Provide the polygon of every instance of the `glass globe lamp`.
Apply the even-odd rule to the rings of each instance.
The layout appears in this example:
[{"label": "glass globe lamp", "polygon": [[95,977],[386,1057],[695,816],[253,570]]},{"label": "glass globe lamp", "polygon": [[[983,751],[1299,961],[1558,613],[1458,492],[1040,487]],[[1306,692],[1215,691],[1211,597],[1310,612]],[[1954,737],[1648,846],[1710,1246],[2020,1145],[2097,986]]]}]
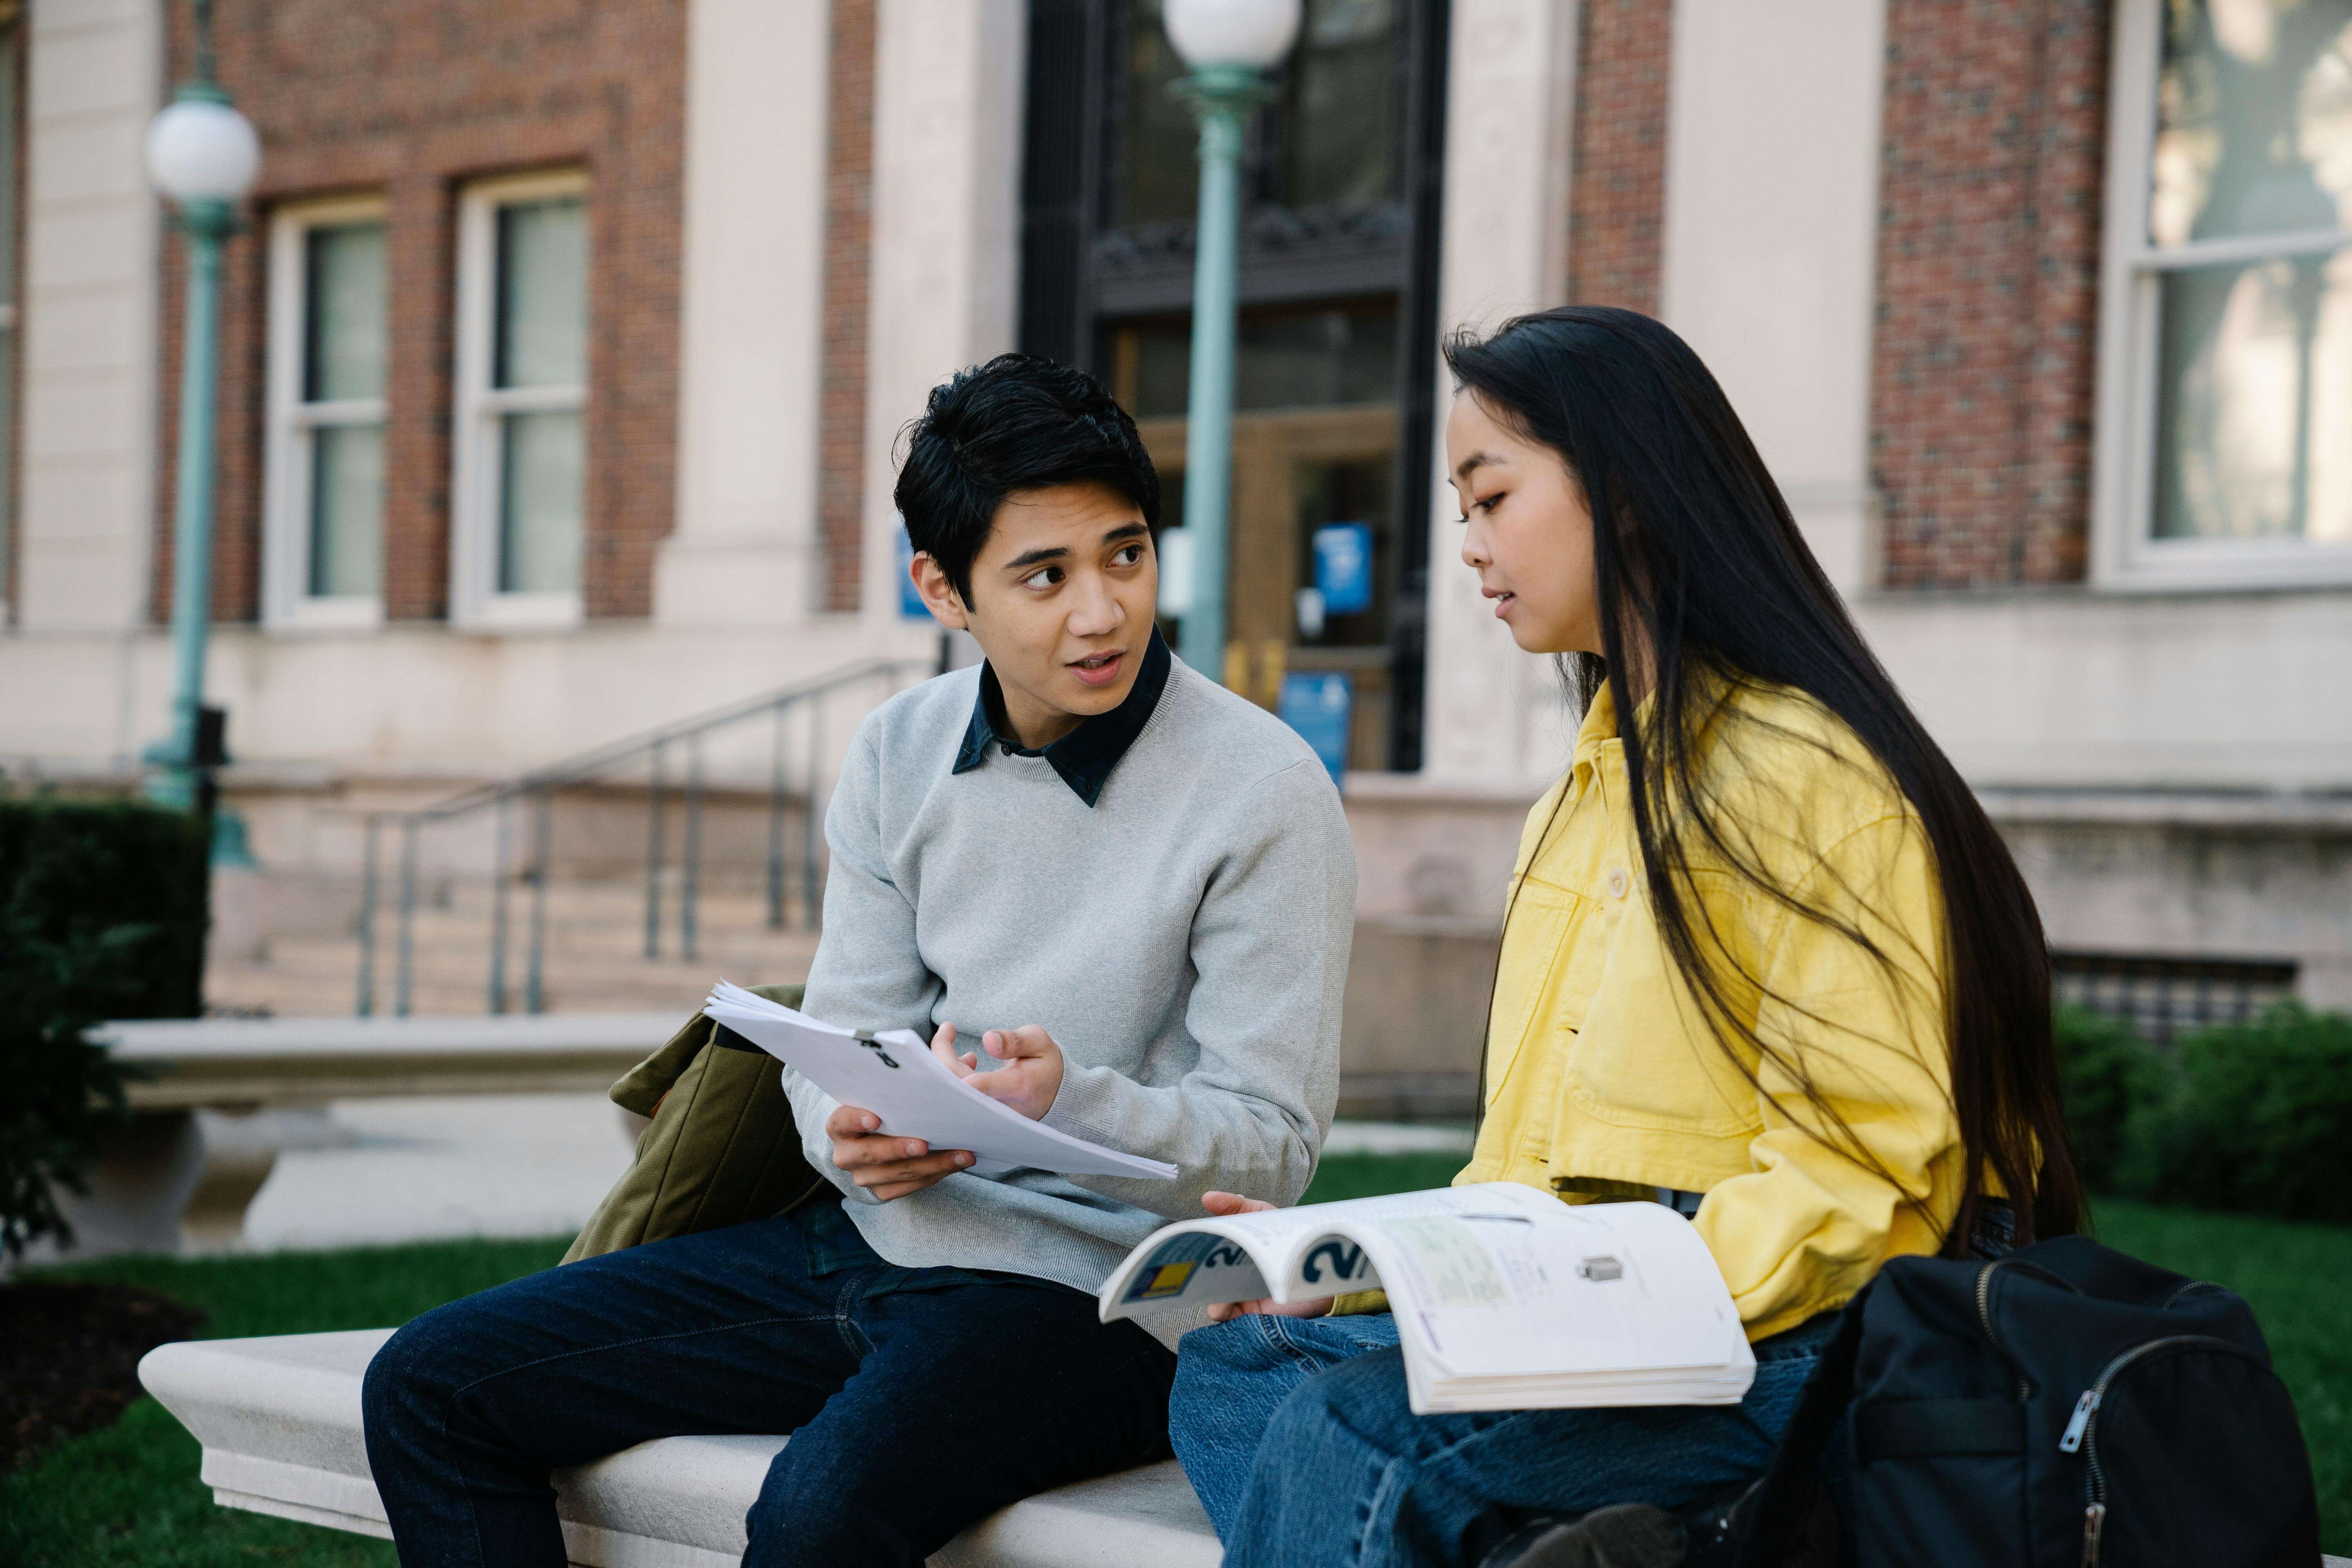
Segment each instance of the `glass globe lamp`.
[{"label": "glass globe lamp", "polygon": [[1275,65],[1288,52],[1300,28],[1302,0],[1165,0],[1164,21],[1169,38],[1180,56],[1197,71],[1223,68],[1259,71]]},{"label": "glass globe lamp", "polygon": [[234,204],[250,190],[259,171],[260,150],[257,135],[250,121],[228,103],[213,95],[184,95],[156,115],[148,131],[145,151],[149,175],[161,193],[183,206],[203,203]]}]

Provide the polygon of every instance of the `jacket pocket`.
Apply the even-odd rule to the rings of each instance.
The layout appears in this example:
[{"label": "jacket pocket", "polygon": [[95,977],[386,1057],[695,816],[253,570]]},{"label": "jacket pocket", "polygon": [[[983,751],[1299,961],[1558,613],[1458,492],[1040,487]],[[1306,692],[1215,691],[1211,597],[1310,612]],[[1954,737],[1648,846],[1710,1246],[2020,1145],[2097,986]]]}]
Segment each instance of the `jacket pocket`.
[{"label": "jacket pocket", "polygon": [[1589,907],[1586,900],[1555,884],[1527,877],[1514,891],[1496,974],[1486,1046],[1486,1091],[1490,1104],[1500,1096],[1533,1037],[1549,1037],[1562,1027],[1573,1031],[1581,1009],[1581,999],[1562,996],[1560,984]]},{"label": "jacket pocket", "polygon": [[[1754,1090],[1709,1026],[1697,994],[1685,983],[1656,926],[1646,898],[1637,898],[1625,911],[1567,1064],[1563,1092],[1579,1112],[1617,1126],[1725,1137],[1753,1128],[1759,1121]],[[1752,966],[1753,958],[1741,950],[1742,899],[1734,879],[1721,873],[1701,872],[1695,882],[1698,895],[1741,964]],[[1738,978],[1726,974],[1735,1007],[1740,1005]]]}]

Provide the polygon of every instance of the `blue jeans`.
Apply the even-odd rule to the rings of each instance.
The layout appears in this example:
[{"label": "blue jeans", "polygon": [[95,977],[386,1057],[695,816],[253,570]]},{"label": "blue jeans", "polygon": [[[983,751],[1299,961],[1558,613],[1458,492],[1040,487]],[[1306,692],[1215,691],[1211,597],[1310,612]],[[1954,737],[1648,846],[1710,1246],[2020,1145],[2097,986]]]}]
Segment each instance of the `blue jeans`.
[{"label": "blue jeans", "polygon": [[689,1434],[792,1434],[747,1516],[750,1568],[852,1563],[914,1568],[971,1522],[1036,1491],[1163,1457],[1171,1353],[1132,1323],[1099,1324],[1094,1297],[1042,1281],[954,1282],[926,1289],[925,1271],[893,1271],[887,1294],[869,1290],[884,1270],[858,1266],[814,1275],[803,1231],[783,1216],[622,1250],[526,1278],[425,1313],[395,1334],[369,1365],[362,1390],[367,1454],[405,1568],[561,1568],[566,1562],[548,1474],[655,1437]]},{"label": "blue jeans", "polygon": [[1836,1320],[1833,1313],[1756,1344],[1757,1379],[1740,1405],[1501,1411],[1416,1416],[1410,1411],[1397,1329],[1388,1313],[1311,1320],[1255,1315],[1192,1331],[1182,1340],[1170,1418],[1172,1445],[1226,1546],[1225,1568],[1405,1568],[1405,1564],[1471,1568],[1514,1530],[1540,1516],[1570,1516],[1622,1501],[1678,1507],[1759,1476]]}]

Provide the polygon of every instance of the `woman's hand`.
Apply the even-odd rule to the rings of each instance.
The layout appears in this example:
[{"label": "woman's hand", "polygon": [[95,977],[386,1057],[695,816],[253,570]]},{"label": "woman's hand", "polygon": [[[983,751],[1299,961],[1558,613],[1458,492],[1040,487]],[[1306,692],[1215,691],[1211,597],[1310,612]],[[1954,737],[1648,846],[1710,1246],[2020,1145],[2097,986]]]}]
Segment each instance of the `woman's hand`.
[{"label": "woman's hand", "polygon": [[[1281,1304],[1269,1299],[1214,1304],[1206,1309],[1211,1321],[1221,1323],[1248,1314],[1281,1315],[1300,1318],[1317,1318],[1328,1315],[1335,1298],[1323,1298]],[[1270,1210],[1277,1205],[1219,1190],[1204,1194],[1202,1204],[1212,1215],[1223,1215]]]},{"label": "woman's hand", "polygon": [[1012,1031],[986,1031],[982,1043],[988,1054],[1006,1066],[985,1073],[977,1070],[977,1056],[955,1051],[956,1028],[951,1022],[942,1024],[932,1042],[933,1054],[977,1090],[1006,1104],[1033,1120],[1042,1120],[1052,1108],[1065,1073],[1064,1057],[1056,1044],[1042,1026],[1029,1026]]}]

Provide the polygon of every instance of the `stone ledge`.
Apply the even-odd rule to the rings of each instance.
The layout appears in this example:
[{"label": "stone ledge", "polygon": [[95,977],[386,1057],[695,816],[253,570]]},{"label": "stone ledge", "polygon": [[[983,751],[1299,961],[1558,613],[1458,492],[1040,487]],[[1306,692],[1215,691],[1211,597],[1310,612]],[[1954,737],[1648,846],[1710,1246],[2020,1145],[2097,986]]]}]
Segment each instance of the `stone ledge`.
[{"label": "stone ledge", "polygon": [[[359,1394],[364,1367],[392,1331],[373,1331],[186,1342],[161,1346],[141,1362],[141,1381],[203,1445],[201,1477],[220,1504],[379,1538],[389,1534],[365,1458]],[[554,1476],[569,1555],[581,1568],[733,1568],[745,1547],[742,1520],[782,1438],[714,1435],[653,1441]],[[1177,1465],[1168,1462],[1061,1489],[1024,1500],[970,1528],[931,1560],[936,1568],[1090,1568],[1110,1562],[1147,1568],[1214,1568],[1223,1555],[1208,1521]]]},{"label": "stone ledge", "polygon": [[314,1104],[335,1099],[444,1094],[603,1091],[670,1037],[685,1016],[676,1013],[596,1013],[463,1017],[354,1017],[118,1021],[98,1033],[116,1058],[153,1069],[154,1077],[128,1087],[132,1109],[150,1111],[246,1105]]},{"label": "stone ledge", "polygon": [[[381,1539],[390,1533],[365,1462],[359,1391],[365,1365],[393,1331],[372,1331],[178,1343],[160,1347],[141,1362],[141,1381],[203,1444],[202,1478],[219,1504]],[[654,1441],[554,1476],[568,1554],[577,1568],[734,1568],[746,1544],[741,1521],[782,1438],[715,1435]],[[1168,1461],[1032,1497],[970,1528],[929,1561],[937,1568],[1217,1568],[1222,1550],[1181,1468]],[[2352,1559],[2324,1557],[2321,1568],[2352,1568]]]}]

